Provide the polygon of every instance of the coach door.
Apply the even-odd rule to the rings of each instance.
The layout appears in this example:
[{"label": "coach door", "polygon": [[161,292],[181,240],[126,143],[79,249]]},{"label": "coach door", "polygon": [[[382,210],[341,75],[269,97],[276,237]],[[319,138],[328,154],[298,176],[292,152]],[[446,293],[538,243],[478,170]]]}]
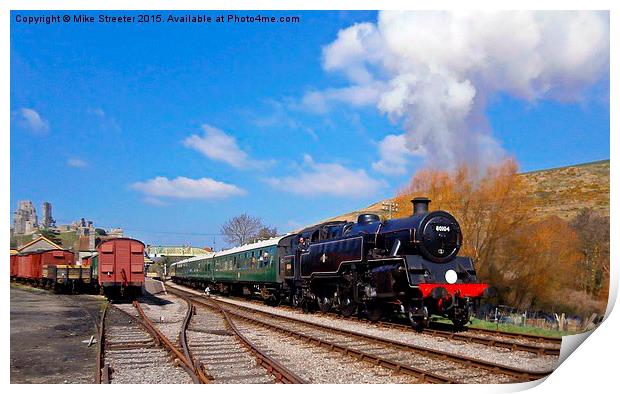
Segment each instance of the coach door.
[{"label": "coach door", "polygon": [[97,257],[98,263],[99,281],[103,283],[104,282],[114,282],[115,278],[114,255],[114,242],[104,242],[100,247],[98,258]]},{"label": "coach door", "polygon": [[131,254],[130,260],[131,268],[131,275],[130,282],[140,282],[144,281],[144,247],[141,243],[135,242],[131,242],[130,246]]}]

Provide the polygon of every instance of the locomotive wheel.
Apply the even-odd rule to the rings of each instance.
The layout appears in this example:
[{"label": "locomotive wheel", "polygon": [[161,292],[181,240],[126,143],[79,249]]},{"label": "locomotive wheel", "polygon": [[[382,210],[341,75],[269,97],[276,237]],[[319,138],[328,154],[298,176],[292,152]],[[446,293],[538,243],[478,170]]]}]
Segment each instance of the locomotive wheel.
[{"label": "locomotive wheel", "polygon": [[383,310],[382,310],[381,306],[375,303],[367,303],[366,306],[366,315],[369,320],[374,323],[380,320],[383,314]]},{"label": "locomotive wheel", "polygon": [[300,297],[298,293],[294,293],[291,299],[291,303],[294,308],[299,308],[300,306],[301,301]]},{"label": "locomotive wheel", "polygon": [[411,324],[413,329],[418,332],[422,332],[424,330],[425,326],[424,322],[422,318],[413,318],[415,319],[410,319]]},{"label": "locomotive wheel", "polygon": [[330,298],[326,297],[318,297],[317,300],[318,305],[321,312],[326,313],[330,311],[332,304],[332,302]]},{"label": "locomotive wheel", "polygon": [[414,330],[419,331],[417,332],[422,332],[428,323],[428,313],[425,307],[422,314],[420,313],[420,309],[414,306],[410,306],[408,309],[407,316]]},{"label": "locomotive wheel", "polygon": [[453,309],[452,316],[449,316],[454,325],[454,330],[459,331],[463,330],[464,326],[469,322],[470,313],[469,315],[469,307],[468,302],[462,299],[458,299],[458,307]]},{"label": "locomotive wheel", "polygon": [[272,294],[266,299],[265,300],[265,304],[269,306],[276,307],[280,305],[280,298],[277,296]]},{"label": "locomotive wheel", "polygon": [[357,309],[355,303],[354,303],[347,297],[341,297],[339,301],[339,310],[341,314],[345,317],[349,317],[353,315]]},{"label": "locomotive wheel", "polygon": [[312,301],[305,297],[301,301],[301,308],[304,313],[309,313],[313,312],[313,305]]},{"label": "locomotive wheel", "polygon": [[454,326],[454,330],[457,331],[461,331],[465,328],[464,327],[468,322],[468,320],[458,319],[453,319],[452,321]]}]

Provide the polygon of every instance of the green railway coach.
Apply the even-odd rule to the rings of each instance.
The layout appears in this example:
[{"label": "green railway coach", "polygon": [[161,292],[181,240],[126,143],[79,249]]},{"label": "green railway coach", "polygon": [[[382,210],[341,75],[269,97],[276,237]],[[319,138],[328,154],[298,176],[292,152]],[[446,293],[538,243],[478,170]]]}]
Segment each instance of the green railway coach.
[{"label": "green railway coach", "polygon": [[284,237],[278,237],[218,252],[186,259],[171,265],[171,274],[174,281],[199,288],[209,288],[225,294],[240,294],[247,295],[260,294],[265,298],[270,298],[281,284],[283,272],[280,272],[278,256],[278,242]]}]

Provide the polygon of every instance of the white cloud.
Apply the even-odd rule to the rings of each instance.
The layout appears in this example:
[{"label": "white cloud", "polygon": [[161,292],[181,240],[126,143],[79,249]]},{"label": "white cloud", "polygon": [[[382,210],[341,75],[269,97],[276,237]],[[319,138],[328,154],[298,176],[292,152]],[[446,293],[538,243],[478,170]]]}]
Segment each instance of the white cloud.
[{"label": "white cloud", "polygon": [[183,140],[183,145],[199,152],[210,159],[223,162],[235,168],[242,169],[260,167],[270,163],[251,159],[246,152],[240,149],[235,138],[227,134],[223,131],[210,125],[204,124],[202,128],[204,132],[203,136],[196,135],[192,135]]},{"label": "white cloud", "polygon": [[71,158],[67,160],[67,165],[71,167],[79,168],[83,168],[87,166],[86,160],[85,162],[84,160],[77,158]]},{"label": "white cloud", "polygon": [[314,141],[318,141],[319,137],[313,127],[306,126],[305,124],[296,117],[289,115],[289,109],[299,109],[299,106],[294,103],[286,103],[274,100],[267,100],[266,103],[269,107],[269,111],[261,111],[261,115],[255,118],[252,122],[258,127],[267,129],[280,128],[286,128],[291,130],[300,131],[311,137]]},{"label": "white cloud", "polygon": [[337,39],[329,45],[323,48],[323,68],[328,71],[340,70],[344,71],[350,80],[356,84],[365,85],[374,82],[374,77],[365,65],[372,61],[378,62],[385,52],[380,38],[375,25],[371,23],[357,23],[350,27],[339,31]]},{"label": "white cloud", "polygon": [[104,118],[106,115],[103,109],[98,107],[96,108],[88,108],[87,111],[88,113],[96,116],[100,118]]},{"label": "white cloud", "polygon": [[150,196],[147,196],[143,198],[143,201],[148,204],[156,206],[164,206],[168,205],[166,202],[154,197]]},{"label": "white cloud", "polygon": [[28,108],[20,108],[17,112],[17,118],[20,125],[25,128],[33,132],[43,134],[49,132],[49,122],[43,119],[38,112],[32,109]]},{"label": "white cloud", "polygon": [[372,167],[375,171],[389,175],[401,175],[407,173],[409,163],[412,156],[423,156],[425,153],[423,149],[413,152],[406,147],[407,142],[405,133],[400,135],[388,135],[378,143],[378,148],[380,159],[379,161],[372,163]]},{"label": "white cloud", "polygon": [[114,117],[111,116],[107,113],[100,107],[90,107],[85,111],[89,114],[94,116],[97,120],[101,129],[105,131],[110,131],[120,133],[122,130],[119,124]]},{"label": "white cloud", "polygon": [[[426,152],[426,160],[435,166],[452,167],[463,161],[483,163],[505,154],[500,145],[493,137],[486,118],[486,103],[491,96],[501,92],[533,103],[539,100],[579,101],[589,87],[609,75],[609,13],[588,11],[536,12],[525,11],[473,12],[408,12],[382,11],[377,22],[356,24],[340,31],[336,39],[323,49],[323,66],[326,71],[343,73],[350,83],[348,87],[308,93],[301,100],[307,105],[326,112],[333,104],[348,103],[355,106],[371,104],[394,121],[401,121],[406,131],[407,148],[413,152]],[[385,170],[387,163],[383,161],[378,167]]]},{"label": "white cloud", "polygon": [[336,163],[317,163],[308,155],[304,155],[303,161],[304,169],[294,176],[290,176],[279,178],[273,177],[266,179],[267,183],[276,189],[300,195],[314,196],[319,195],[329,195],[355,198],[365,196],[370,196],[377,192],[383,185],[383,182],[370,177],[365,170],[361,169],[353,170]]},{"label": "white cloud", "polygon": [[182,199],[201,199],[208,200],[225,198],[245,194],[244,190],[234,185],[218,181],[208,178],[193,179],[185,177],[178,177],[174,179],[169,179],[165,177],[158,177],[142,182],[137,182],[130,185],[132,189],[139,191],[151,198],[149,203],[153,203],[159,197],[166,197]]},{"label": "white cloud", "polygon": [[335,104],[344,103],[357,107],[362,107],[376,104],[379,99],[382,89],[380,83],[365,85],[356,85],[340,88],[330,88],[323,90],[312,90],[305,93],[300,102],[294,108],[306,111],[320,114],[328,112]]}]

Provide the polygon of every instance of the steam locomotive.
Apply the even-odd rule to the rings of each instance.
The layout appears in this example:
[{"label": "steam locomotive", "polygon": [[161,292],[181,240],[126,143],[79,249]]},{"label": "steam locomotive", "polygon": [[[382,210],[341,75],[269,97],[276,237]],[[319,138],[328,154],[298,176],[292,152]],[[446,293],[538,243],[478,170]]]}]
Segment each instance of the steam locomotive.
[{"label": "steam locomotive", "polygon": [[444,211],[429,212],[429,198],[417,197],[412,200],[414,214],[405,218],[381,221],[378,215],[360,214],[356,222],[338,221],[322,223],[292,234],[174,263],[171,272],[173,281],[226,294],[259,295],[270,305],[276,305],[283,301],[308,311],[318,308],[322,311],[336,310],[347,317],[355,313],[363,313],[372,321],[378,320],[385,314],[396,311],[404,312],[415,329],[423,329],[428,323],[430,315],[435,314],[449,318],[458,328],[469,322],[469,313],[474,301],[485,295],[489,286],[478,281],[472,259],[457,255],[462,243],[462,234],[457,220],[450,214]]}]

